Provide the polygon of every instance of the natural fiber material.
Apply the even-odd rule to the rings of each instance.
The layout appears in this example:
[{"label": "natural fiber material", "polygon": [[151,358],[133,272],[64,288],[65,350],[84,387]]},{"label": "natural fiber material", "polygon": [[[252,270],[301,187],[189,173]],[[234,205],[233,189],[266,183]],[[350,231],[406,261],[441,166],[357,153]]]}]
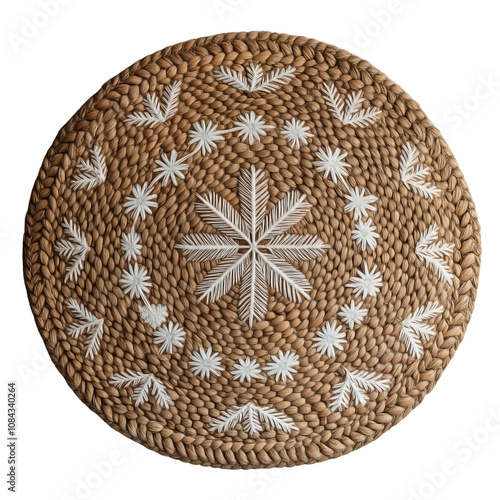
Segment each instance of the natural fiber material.
[{"label": "natural fiber material", "polygon": [[434,386],[461,341],[470,318],[477,289],[480,255],[479,225],[467,186],[447,144],[416,103],[376,68],[343,50],[305,38],[259,32],[220,35],[186,42],[146,57],[104,85],[65,125],[48,152],[36,181],[27,215],[24,252],[25,278],[32,309],[51,358],[79,398],[113,428],[157,452],[192,463],[228,468],[291,466],[338,457],[373,441],[408,414]]}]

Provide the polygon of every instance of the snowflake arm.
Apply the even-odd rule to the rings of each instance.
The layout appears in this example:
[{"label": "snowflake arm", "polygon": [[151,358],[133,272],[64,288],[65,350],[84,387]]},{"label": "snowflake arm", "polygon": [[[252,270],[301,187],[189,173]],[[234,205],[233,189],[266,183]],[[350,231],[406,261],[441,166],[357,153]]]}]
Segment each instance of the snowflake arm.
[{"label": "snowflake arm", "polygon": [[418,151],[416,147],[408,141],[403,147],[400,160],[400,171],[401,179],[407,189],[411,189],[425,198],[431,198],[438,195],[441,190],[429,182],[425,182],[425,178],[430,174],[429,168],[424,166],[418,162]]},{"label": "snowflake arm", "polygon": [[73,178],[70,184],[73,189],[81,189],[85,187],[89,190],[105,181],[107,172],[106,162],[101,149],[99,146],[95,146],[90,152],[90,159],[82,161],[77,167],[81,173]]}]

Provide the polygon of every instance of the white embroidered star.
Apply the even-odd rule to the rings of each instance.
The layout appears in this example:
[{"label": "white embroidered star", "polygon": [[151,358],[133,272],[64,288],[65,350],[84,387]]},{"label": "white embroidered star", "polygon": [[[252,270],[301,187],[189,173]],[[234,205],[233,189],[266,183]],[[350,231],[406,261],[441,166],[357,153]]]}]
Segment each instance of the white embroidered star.
[{"label": "white embroidered star", "polygon": [[368,312],[368,309],[362,309],[362,303],[356,305],[354,300],[351,300],[350,305],[346,304],[342,306],[339,315],[342,319],[348,326],[351,330],[355,324],[360,325]]},{"label": "white embroidered star", "polygon": [[151,208],[155,208],[158,206],[157,202],[153,201],[158,195],[152,193],[154,186],[149,187],[147,182],[142,185],[138,184],[133,187],[132,192],[132,196],[126,198],[124,205],[125,209],[125,213],[133,212],[134,224],[139,217],[143,220],[146,216],[146,214],[152,214]]},{"label": "white embroidered star", "polygon": [[251,146],[256,141],[260,140],[260,136],[266,136],[266,130],[274,128],[274,125],[268,125],[263,122],[263,117],[259,115],[256,115],[254,111],[240,116],[234,127],[238,132],[238,136],[242,137],[243,140],[247,140]]},{"label": "white embroidered star", "polygon": [[264,370],[268,371],[268,376],[275,376],[277,382],[280,378],[283,383],[288,379],[293,379],[293,374],[298,371],[293,367],[299,365],[299,356],[296,354],[289,351],[284,352],[280,350],[277,355],[271,357],[273,361],[266,364]]},{"label": "white embroidered star", "polygon": [[252,378],[263,378],[259,365],[257,361],[253,360],[249,357],[244,358],[246,359],[241,359],[236,362],[233,366],[234,370],[230,373],[233,375],[233,379],[237,380],[240,382],[250,382]]},{"label": "white embroidered star", "polygon": [[372,225],[372,219],[370,218],[365,221],[358,221],[356,224],[356,229],[352,231],[352,237],[354,241],[358,244],[360,244],[363,251],[366,250],[367,246],[373,250],[377,247],[377,240],[380,236],[376,231],[376,227]]},{"label": "white embroidered star", "polygon": [[231,204],[213,192],[200,196],[196,211],[200,218],[222,234],[200,233],[184,236],[176,247],[182,250],[189,261],[202,261],[221,260],[208,273],[196,289],[199,300],[216,301],[229,292],[234,285],[241,282],[239,289],[239,307],[240,319],[252,325],[254,320],[261,321],[267,312],[269,291],[268,285],[292,302],[300,302],[302,298],[308,299],[311,286],[307,278],[286,261],[305,261],[314,259],[322,255],[327,245],[316,235],[284,234],[307,215],[311,206],[299,191],[291,191],[266,214],[269,197],[268,181],[262,170],[257,170],[253,167],[249,170],[242,171],[238,185],[240,212],[236,211]]},{"label": "white embroidered star", "polygon": [[221,363],[222,358],[217,354],[212,352],[212,348],[210,347],[206,350],[200,348],[199,352],[193,353],[190,359],[189,364],[194,374],[203,378],[208,378],[212,375],[219,376],[223,370]]},{"label": "white embroidered star", "polygon": [[356,297],[360,295],[365,299],[368,295],[375,296],[379,291],[382,285],[382,281],[380,278],[381,274],[377,271],[377,267],[375,264],[371,271],[368,270],[367,262],[365,260],[364,265],[364,272],[357,270],[358,276],[351,277],[349,282],[346,286],[354,289]]},{"label": "white embroidered star", "polygon": [[140,236],[136,233],[134,227],[129,234],[122,234],[121,243],[121,247],[125,255],[125,260],[137,260],[137,256],[141,254],[142,245],[139,244]]},{"label": "white embroidered star", "polygon": [[373,211],[377,208],[370,204],[376,202],[378,198],[372,195],[365,195],[365,190],[364,188],[360,191],[358,187],[353,188],[355,189],[349,189],[349,194],[345,194],[345,198],[351,201],[343,208],[348,212],[354,211],[354,220],[359,220],[362,216],[366,217],[368,211]]},{"label": "white embroidered star", "polygon": [[193,126],[194,130],[189,131],[189,135],[191,139],[188,145],[195,144],[195,151],[201,150],[202,154],[204,155],[211,152],[216,145],[214,142],[224,140],[223,132],[217,130],[217,125],[215,125],[210,121],[203,121],[201,122],[196,122]]},{"label": "white embroidered star", "polygon": [[343,351],[343,346],[346,342],[345,337],[345,333],[341,331],[341,326],[337,326],[336,320],[332,322],[325,324],[322,330],[317,332],[315,337],[313,347],[317,349],[322,354],[326,353],[329,358],[335,358],[335,349]]},{"label": "white embroidered star", "polygon": [[342,150],[337,147],[333,153],[331,148],[327,147],[326,149],[319,149],[316,155],[318,160],[313,162],[313,164],[316,168],[318,172],[324,172],[324,177],[331,176],[333,182],[336,183],[340,180],[348,188],[345,178],[348,174],[347,168],[351,168],[347,162],[341,161],[347,156],[347,152],[342,152]]},{"label": "white embroidered star", "polygon": [[177,324],[174,324],[171,320],[167,325],[163,325],[157,330],[153,333],[154,337],[154,343],[160,345],[159,350],[159,354],[165,353],[172,354],[174,346],[180,348],[183,346],[184,338],[186,334],[184,330]]},{"label": "white embroidered star", "polygon": [[120,283],[125,293],[130,294],[131,298],[144,298],[146,294],[151,286],[150,279],[145,268],[135,263],[134,268],[130,263],[128,271],[124,271],[120,280]]},{"label": "white embroidered star", "polygon": [[163,153],[160,160],[156,160],[156,164],[160,166],[153,171],[156,172],[160,172],[154,180],[153,183],[162,178],[162,185],[166,186],[170,178],[174,186],[177,186],[177,177],[181,179],[185,178],[183,171],[188,170],[188,165],[182,162],[186,159],[184,158],[178,158],[178,154],[175,149],[171,151],[170,159],[167,154]]},{"label": "white embroidered star", "polygon": [[282,134],[287,140],[291,142],[291,148],[299,148],[301,144],[306,144],[308,138],[313,137],[313,134],[309,133],[310,127],[307,126],[304,121],[293,118],[290,120],[286,121],[283,127]]}]

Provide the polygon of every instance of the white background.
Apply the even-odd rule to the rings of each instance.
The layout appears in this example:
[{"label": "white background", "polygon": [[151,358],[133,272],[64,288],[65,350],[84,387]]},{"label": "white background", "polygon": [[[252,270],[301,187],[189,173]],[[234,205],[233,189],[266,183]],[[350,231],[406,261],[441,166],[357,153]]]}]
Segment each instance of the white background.
[{"label": "white background", "polygon": [[[414,0],[346,1],[196,0],[170,2],[166,0],[59,0],[50,17],[44,16],[39,0],[3,0],[0,14],[2,63],[0,119],[2,148],[0,174],[1,355],[2,379],[0,408],[6,408],[6,380],[19,381],[19,466],[18,499],[107,499],[166,498],[230,500],[325,497],[386,500],[500,498],[499,473],[500,415],[499,372],[500,332],[498,321],[499,289],[500,113],[500,49],[499,11],[496,1]],[[22,276],[21,248],[24,218],[30,192],[43,157],[61,126],[104,82],[140,58],[166,46],[192,38],[221,32],[263,30],[302,35],[344,47],[369,60],[403,87],[418,102],[445,136],[461,167],[477,205],[483,240],[482,272],[476,308],[465,339],[436,388],[412,414],[377,441],[345,457],[317,465],[266,471],[227,471],[188,465],[159,455],[129,441],[109,427],[79,401],[45,355],[45,350],[28,306]],[[1,445],[0,462],[5,473],[7,448]],[[44,25],[27,32],[26,24],[32,20]],[[115,464],[97,472],[100,463],[113,460]],[[2,498],[7,485],[2,471]]]}]

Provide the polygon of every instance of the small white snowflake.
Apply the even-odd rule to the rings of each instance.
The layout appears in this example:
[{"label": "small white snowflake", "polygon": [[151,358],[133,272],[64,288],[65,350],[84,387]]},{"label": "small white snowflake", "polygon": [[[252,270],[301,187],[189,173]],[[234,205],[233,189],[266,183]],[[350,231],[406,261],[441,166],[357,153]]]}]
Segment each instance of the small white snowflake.
[{"label": "small white snowflake", "polygon": [[342,306],[339,315],[342,319],[348,326],[351,330],[355,324],[360,325],[368,312],[368,309],[362,309],[362,303],[356,305],[354,300],[351,300],[350,305],[346,304]]},{"label": "small white snowflake", "polygon": [[368,270],[368,266],[365,260],[364,265],[364,272],[357,270],[358,276],[350,277],[350,282],[346,286],[354,289],[356,297],[360,295],[365,299],[368,295],[375,296],[379,291],[382,285],[382,281],[380,278],[381,274],[377,271],[377,267],[375,264],[371,271]]},{"label": "small white snowflake", "polygon": [[261,136],[266,136],[266,130],[274,128],[274,125],[266,125],[263,121],[263,117],[255,114],[252,110],[250,113],[240,116],[238,120],[235,123],[235,128],[238,132],[238,136],[242,137],[243,140],[247,140],[251,146],[255,141],[259,141]]},{"label": "small white snowflake", "polygon": [[138,184],[133,187],[132,192],[132,196],[126,198],[124,205],[125,209],[125,213],[133,212],[133,218],[135,223],[138,218],[144,219],[147,214],[152,214],[151,208],[155,208],[159,205],[154,201],[158,195],[152,193],[154,186],[149,187],[147,182],[142,185]]},{"label": "small white snowflake", "polygon": [[309,133],[310,127],[307,126],[304,121],[294,118],[284,123],[282,134],[287,140],[291,142],[291,148],[299,148],[301,144],[306,144],[308,138],[313,137],[313,134]]},{"label": "small white snowflake", "polygon": [[313,164],[316,168],[318,172],[324,172],[324,177],[327,178],[329,174],[335,184],[340,180],[348,188],[345,178],[348,174],[347,168],[351,168],[347,162],[341,161],[347,156],[347,152],[342,152],[342,150],[337,147],[333,153],[331,147],[325,149],[320,148],[317,153],[318,160],[313,162]]},{"label": "small white snowflake", "polygon": [[130,294],[131,298],[143,298],[151,286],[150,279],[145,268],[135,263],[134,268],[130,263],[128,271],[124,271],[120,280],[120,283],[125,293]]},{"label": "small white snowflake", "polygon": [[358,221],[356,224],[356,229],[352,231],[352,238],[356,243],[361,245],[361,249],[364,251],[368,245],[368,247],[373,250],[377,247],[377,240],[380,236],[376,231],[376,227],[372,225],[372,219],[370,218],[365,221]]},{"label": "small white snowflake", "polygon": [[335,358],[335,349],[343,351],[343,346],[346,342],[345,337],[345,333],[341,331],[341,326],[337,326],[336,320],[332,322],[325,324],[322,330],[317,332],[313,346],[315,348],[322,354],[326,353],[329,358]]},{"label": "small white snowflake", "polygon": [[233,375],[233,379],[237,380],[240,382],[250,382],[252,378],[262,378],[261,371],[258,362],[248,357],[247,358],[238,360],[233,366],[234,370],[230,373]]},{"label": "small white snowflake", "polygon": [[175,149],[171,152],[170,159],[166,153],[161,154],[161,159],[156,161],[158,168],[154,169],[154,172],[159,172],[158,176],[154,179],[156,180],[162,179],[162,185],[165,187],[170,179],[175,187],[178,185],[177,181],[177,177],[181,179],[185,178],[183,171],[188,170],[188,165],[182,162],[186,159],[184,158],[178,158],[178,154]]},{"label": "small white snowflake", "polygon": [[195,151],[201,150],[202,155],[209,154],[216,145],[214,142],[224,140],[223,132],[217,130],[217,126],[210,121],[203,121],[201,122],[196,122],[193,126],[194,130],[189,131],[189,135],[191,139],[188,145],[195,144]]},{"label": "small white snowflake", "polygon": [[199,352],[193,353],[190,359],[189,364],[194,374],[203,378],[209,378],[213,374],[218,377],[223,369],[221,363],[221,357],[217,354],[212,352],[212,348],[210,347],[206,350],[200,348]]},{"label": "small white snowflake", "polygon": [[366,217],[368,211],[374,211],[377,209],[370,203],[375,203],[378,198],[372,195],[365,195],[365,190],[364,188],[360,191],[358,187],[353,188],[355,189],[350,189],[348,194],[345,195],[345,198],[351,201],[343,208],[348,212],[354,211],[354,220],[359,220],[362,216]]},{"label": "small white snowflake", "polygon": [[134,227],[129,234],[122,234],[121,243],[121,247],[125,255],[125,260],[137,260],[137,256],[141,254],[142,245],[139,244],[140,236],[136,233]]},{"label": "small white snowflake", "polygon": [[288,379],[293,379],[293,374],[298,371],[292,367],[299,365],[299,356],[289,351],[285,353],[280,350],[276,356],[272,356],[272,362],[267,363],[264,368],[268,373],[269,376],[275,376],[277,382],[281,377],[281,381],[284,382]]},{"label": "small white snowflake", "polygon": [[168,325],[164,325],[157,330],[153,333],[154,337],[154,343],[158,344],[160,345],[159,350],[159,354],[165,353],[172,354],[174,346],[180,348],[183,346],[184,338],[186,334],[184,330],[179,325],[174,323],[170,321]]},{"label": "small white snowflake", "polygon": [[139,307],[139,311],[143,320],[153,328],[157,328],[159,326],[165,321],[168,316],[168,311],[166,307],[160,304],[156,305],[152,304],[147,304]]}]

